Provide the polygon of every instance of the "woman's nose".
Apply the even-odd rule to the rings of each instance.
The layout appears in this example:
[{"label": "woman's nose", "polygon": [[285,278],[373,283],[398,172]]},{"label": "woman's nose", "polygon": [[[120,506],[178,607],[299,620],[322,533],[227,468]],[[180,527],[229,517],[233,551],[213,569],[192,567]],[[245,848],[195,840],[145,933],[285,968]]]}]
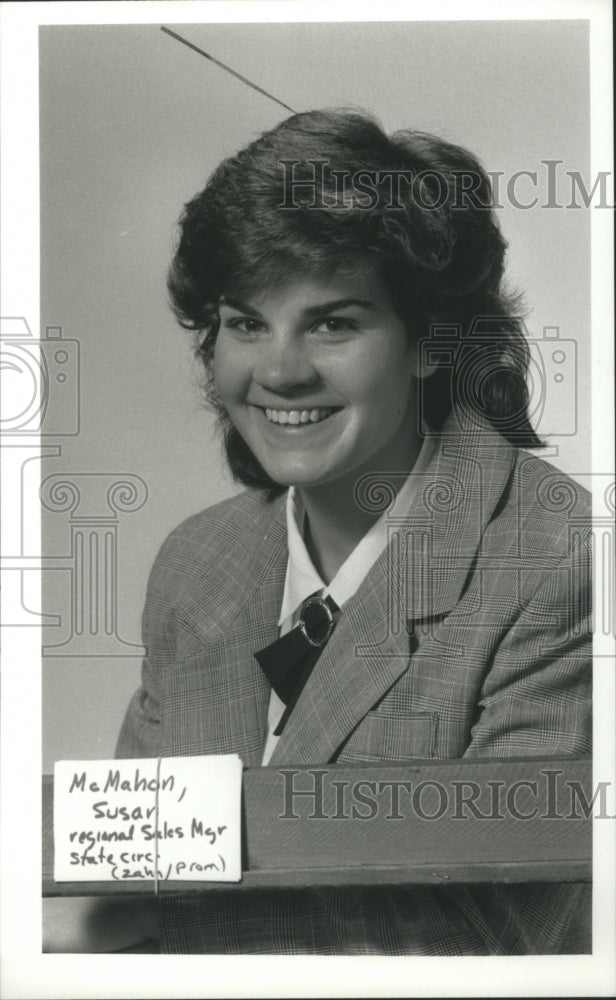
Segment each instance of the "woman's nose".
[{"label": "woman's nose", "polygon": [[291,336],[272,334],[268,337],[263,339],[259,346],[259,352],[253,372],[253,379],[264,387],[273,391],[286,392],[300,386],[313,384],[318,377],[316,368],[308,352],[307,346],[301,336]]}]

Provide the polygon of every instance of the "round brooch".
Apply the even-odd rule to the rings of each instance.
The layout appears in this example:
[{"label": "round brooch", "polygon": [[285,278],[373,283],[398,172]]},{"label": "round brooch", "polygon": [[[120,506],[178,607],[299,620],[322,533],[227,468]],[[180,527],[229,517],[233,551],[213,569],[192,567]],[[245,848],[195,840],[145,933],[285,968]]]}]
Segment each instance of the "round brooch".
[{"label": "round brooch", "polygon": [[299,623],[299,629],[307,641],[314,647],[319,647],[325,644],[329,638],[334,628],[334,620],[332,612],[326,601],[318,597],[310,597],[304,602]]}]

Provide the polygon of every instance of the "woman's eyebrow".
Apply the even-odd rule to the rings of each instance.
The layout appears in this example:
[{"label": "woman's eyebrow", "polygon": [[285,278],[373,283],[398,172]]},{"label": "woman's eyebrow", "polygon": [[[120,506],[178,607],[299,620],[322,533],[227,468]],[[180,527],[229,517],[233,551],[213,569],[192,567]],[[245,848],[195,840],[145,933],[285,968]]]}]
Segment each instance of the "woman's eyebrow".
[{"label": "woman's eyebrow", "polygon": [[[313,318],[323,316],[333,312],[352,307],[361,308],[367,310],[374,310],[378,307],[372,301],[355,298],[344,298],[326,302],[312,306],[308,306],[302,310],[302,315],[308,318]],[[238,299],[223,295],[220,300],[220,306],[226,306],[261,320],[262,316],[258,310],[249,304]]]},{"label": "woman's eyebrow", "polygon": [[303,310],[303,314],[308,317],[321,316],[336,311],[351,307],[357,307],[369,310],[373,310],[378,307],[372,302],[355,298],[345,298],[326,302],[318,305],[307,307]]},{"label": "woman's eyebrow", "polygon": [[258,310],[249,304],[237,299],[226,296],[222,296],[219,303],[220,306],[227,306],[236,310],[239,312],[245,313],[259,319],[262,318]]}]

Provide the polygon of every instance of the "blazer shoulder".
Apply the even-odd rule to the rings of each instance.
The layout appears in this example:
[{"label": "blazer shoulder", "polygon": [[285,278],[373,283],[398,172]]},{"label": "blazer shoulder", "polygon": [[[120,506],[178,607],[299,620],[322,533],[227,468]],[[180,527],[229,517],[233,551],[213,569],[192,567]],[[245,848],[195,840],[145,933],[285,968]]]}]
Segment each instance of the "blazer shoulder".
[{"label": "blazer shoulder", "polygon": [[248,489],[237,495],[222,501],[186,519],[170,532],[160,548],[150,575],[150,587],[177,588],[181,580],[183,587],[187,582],[222,576],[230,565],[247,564],[255,547],[255,540],[265,540],[275,526],[284,525],[284,496],[269,501],[266,491]]},{"label": "blazer shoulder", "polygon": [[253,528],[269,520],[273,509],[277,506],[276,500],[268,502],[266,490],[247,489],[238,494],[223,500],[187,518],[171,531],[164,542],[162,548],[173,548],[202,542],[209,535],[216,535],[222,539],[225,533],[236,537],[239,528],[246,526]]},{"label": "blazer shoulder", "polygon": [[539,546],[542,532],[545,545],[549,546],[555,554],[565,555],[574,545],[588,538],[592,525],[592,498],[587,489],[574,479],[545,460],[532,453],[520,450],[517,455],[509,488],[504,499],[504,505],[499,512],[503,522],[508,514],[515,518],[520,530],[532,532]]},{"label": "blazer shoulder", "polygon": [[573,516],[582,519],[592,517],[592,497],[587,489],[569,475],[539,456],[519,449],[514,469],[514,476],[529,503],[532,503],[552,517],[569,519]]}]

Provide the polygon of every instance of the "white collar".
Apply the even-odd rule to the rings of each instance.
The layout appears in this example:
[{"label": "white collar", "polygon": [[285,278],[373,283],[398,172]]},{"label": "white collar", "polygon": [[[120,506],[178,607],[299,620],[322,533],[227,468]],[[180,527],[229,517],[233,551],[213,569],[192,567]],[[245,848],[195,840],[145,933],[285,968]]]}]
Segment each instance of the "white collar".
[{"label": "white collar", "polygon": [[[384,512],[362,538],[341,566],[329,586],[325,584],[313,564],[303,539],[305,511],[300,494],[292,486],[288,491],[286,511],[288,542],[288,559],[284,591],[279,622],[280,626],[297,611],[305,599],[314,593],[329,594],[340,608],[352,597],[388,543],[388,514],[391,515],[391,508]],[[421,482],[416,474],[424,472],[436,452],[438,437],[431,435],[426,437],[413,468],[398,493],[393,505],[401,510],[408,508]]]}]

